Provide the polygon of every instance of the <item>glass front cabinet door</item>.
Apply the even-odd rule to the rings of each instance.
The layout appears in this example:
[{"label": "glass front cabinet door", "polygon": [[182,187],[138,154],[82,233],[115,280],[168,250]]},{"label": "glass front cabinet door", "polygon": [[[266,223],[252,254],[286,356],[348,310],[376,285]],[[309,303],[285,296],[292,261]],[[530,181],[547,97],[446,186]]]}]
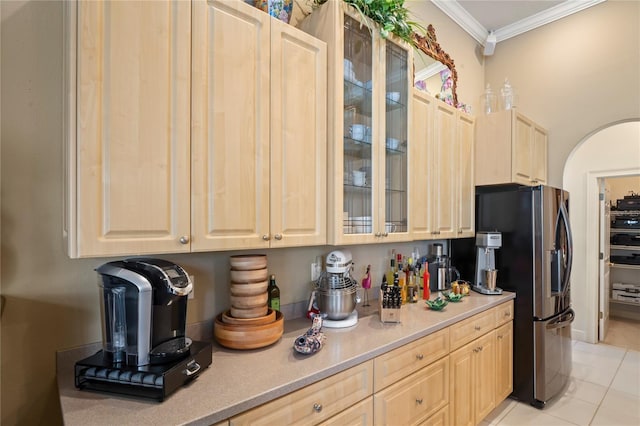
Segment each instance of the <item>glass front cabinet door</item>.
[{"label": "glass front cabinet door", "polygon": [[408,123],[412,75],[413,53],[407,44],[396,38],[382,39],[376,24],[361,25],[362,17],[353,9],[342,2],[332,1],[324,4],[307,17],[299,27],[328,43],[329,56],[328,137],[329,188],[328,244],[349,244],[410,241],[409,215]]}]

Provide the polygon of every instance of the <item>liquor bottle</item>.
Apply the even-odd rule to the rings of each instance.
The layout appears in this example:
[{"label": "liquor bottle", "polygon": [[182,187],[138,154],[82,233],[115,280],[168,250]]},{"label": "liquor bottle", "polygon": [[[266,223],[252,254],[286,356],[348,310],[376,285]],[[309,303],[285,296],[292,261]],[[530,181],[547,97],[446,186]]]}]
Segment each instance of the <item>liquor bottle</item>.
[{"label": "liquor bottle", "polygon": [[409,264],[407,268],[407,303],[416,303],[418,300],[418,289],[416,283],[416,278],[415,271],[411,262],[411,257],[409,260]]},{"label": "liquor bottle", "polygon": [[280,311],[280,290],[276,284],[275,275],[271,275],[270,277],[268,291],[268,306],[274,311]]},{"label": "liquor bottle", "polygon": [[387,282],[390,286],[393,282],[394,280],[394,273],[396,272],[395,263],[395,258],[390,259],[390,266],[387,272],[386,273]]},{"label": "liquor bottle", "polygon": [[397,267],[398,281],[400,289],[401,295],[401,300],[402,304],[405,304],[407,300],[407,291],[406,274],[403,268],[403,267],[402,263],[399,263]]},{"label": "liquor bottle", "polygon": [[430,281],[430,276],[428,268],[428,262],[424,263],[423,284],[423,299],[425,300],[429,300],[430,298],[430,287],[429,289]]}]

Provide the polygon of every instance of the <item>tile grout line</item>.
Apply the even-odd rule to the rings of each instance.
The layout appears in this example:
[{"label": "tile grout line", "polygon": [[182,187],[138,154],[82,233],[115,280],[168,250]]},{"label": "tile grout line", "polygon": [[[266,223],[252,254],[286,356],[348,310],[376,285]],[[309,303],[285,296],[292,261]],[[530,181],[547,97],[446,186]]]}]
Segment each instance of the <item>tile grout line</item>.
[{"label": "tile grout line", "polygon": [[591,419],[588,424],[590,425],[592,424],[600,409],[603,403],[611,389],[611,385],[612,385],[615,378],[619,372],[623,362],[628,352],[628,348],[624,348],[625,350],[619,365],[611,380],[611,382],[607,388],[602,398],[598,404],[596,409]]}]

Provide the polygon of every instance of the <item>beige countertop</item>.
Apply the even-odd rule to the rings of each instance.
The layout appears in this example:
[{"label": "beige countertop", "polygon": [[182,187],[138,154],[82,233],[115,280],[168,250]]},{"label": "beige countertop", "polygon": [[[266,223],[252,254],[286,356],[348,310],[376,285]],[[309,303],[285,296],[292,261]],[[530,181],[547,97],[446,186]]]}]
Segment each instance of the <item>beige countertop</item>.
[{"label": "beige countertop", "polygon": [[402,306],[402,322],[398,324],[381,323],[376,309],[359,307],[360,317],[357,325],[344,329],[323,329],[327,337],[325,345],[318,353],[306,356],[293,351],[293,341],[310,327],[310,321],[305,319],[286,320],[284,334],[278,342],[266,348],[244,351],[226,349],[214,342],[211,366],[192,382],[174,393],[163,403],[77,390],[74,385],[74,363],[100,349],[98,345],[58,353],[57,378],[63,419],[66,425],[161,424],[209,424],[218,422],[337,373],[514,298],[514,292],[496,296],[485,296],[473,292],[460,303],[451,303],[441,312],[430,311],[422,301]]}]

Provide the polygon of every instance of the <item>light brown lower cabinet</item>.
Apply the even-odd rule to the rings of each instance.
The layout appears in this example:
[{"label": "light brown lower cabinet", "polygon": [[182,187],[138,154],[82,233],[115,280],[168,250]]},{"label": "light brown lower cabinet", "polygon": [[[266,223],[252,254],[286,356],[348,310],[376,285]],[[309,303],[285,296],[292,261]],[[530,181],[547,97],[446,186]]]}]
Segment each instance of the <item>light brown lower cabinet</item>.
[{"label": "light brown lower cabinet", "polygon": [[450,424],[449,419],[449,406],[447,405],[439,410],[425,421],[420,424],[420,426],[446,426]]},{"label": "light brown lower cabinet", "polygon": [[370,360],[284,396],[243,413],[230,419],[230,426],[243,425],[282,425],[305,424],[318,424],[342,412],[356,403],[372,395],[373,391],[373,361]]},{"label": "light brown lower cabinet", "polygon": [[447,356],[381,391],[374,394],[374,425],[419,425],[448,404],[449,400],[449,360]]},{"label": "light brown lower cabinet", "polygon": [[496,405],[506,399],[513,390],[513,322],[511,321],[496,329]]},{"label": "light brown lower cabinet", "polygon": [[320,426],[368,426],[373,425],[374,412],[373,409],[374,405],[372,396],[371,396],[336,415],[332,417],[328,420],[320,424]]},{"label": "light brown lower cabinet", "polygon": [[407,425],[476,425],[512,392],[513,302],[509,301],[386,353],[373,359],[231,418],[228,425],[271,425],[275,424],[336,426]]},{"label": "light brown lower cabinet", "polygon": [[492,331],[460,348],[450,354],[451,369],[450,402],[451,423],[457,426],[475,425],[481,421],[495,406],[495,331]]}]

